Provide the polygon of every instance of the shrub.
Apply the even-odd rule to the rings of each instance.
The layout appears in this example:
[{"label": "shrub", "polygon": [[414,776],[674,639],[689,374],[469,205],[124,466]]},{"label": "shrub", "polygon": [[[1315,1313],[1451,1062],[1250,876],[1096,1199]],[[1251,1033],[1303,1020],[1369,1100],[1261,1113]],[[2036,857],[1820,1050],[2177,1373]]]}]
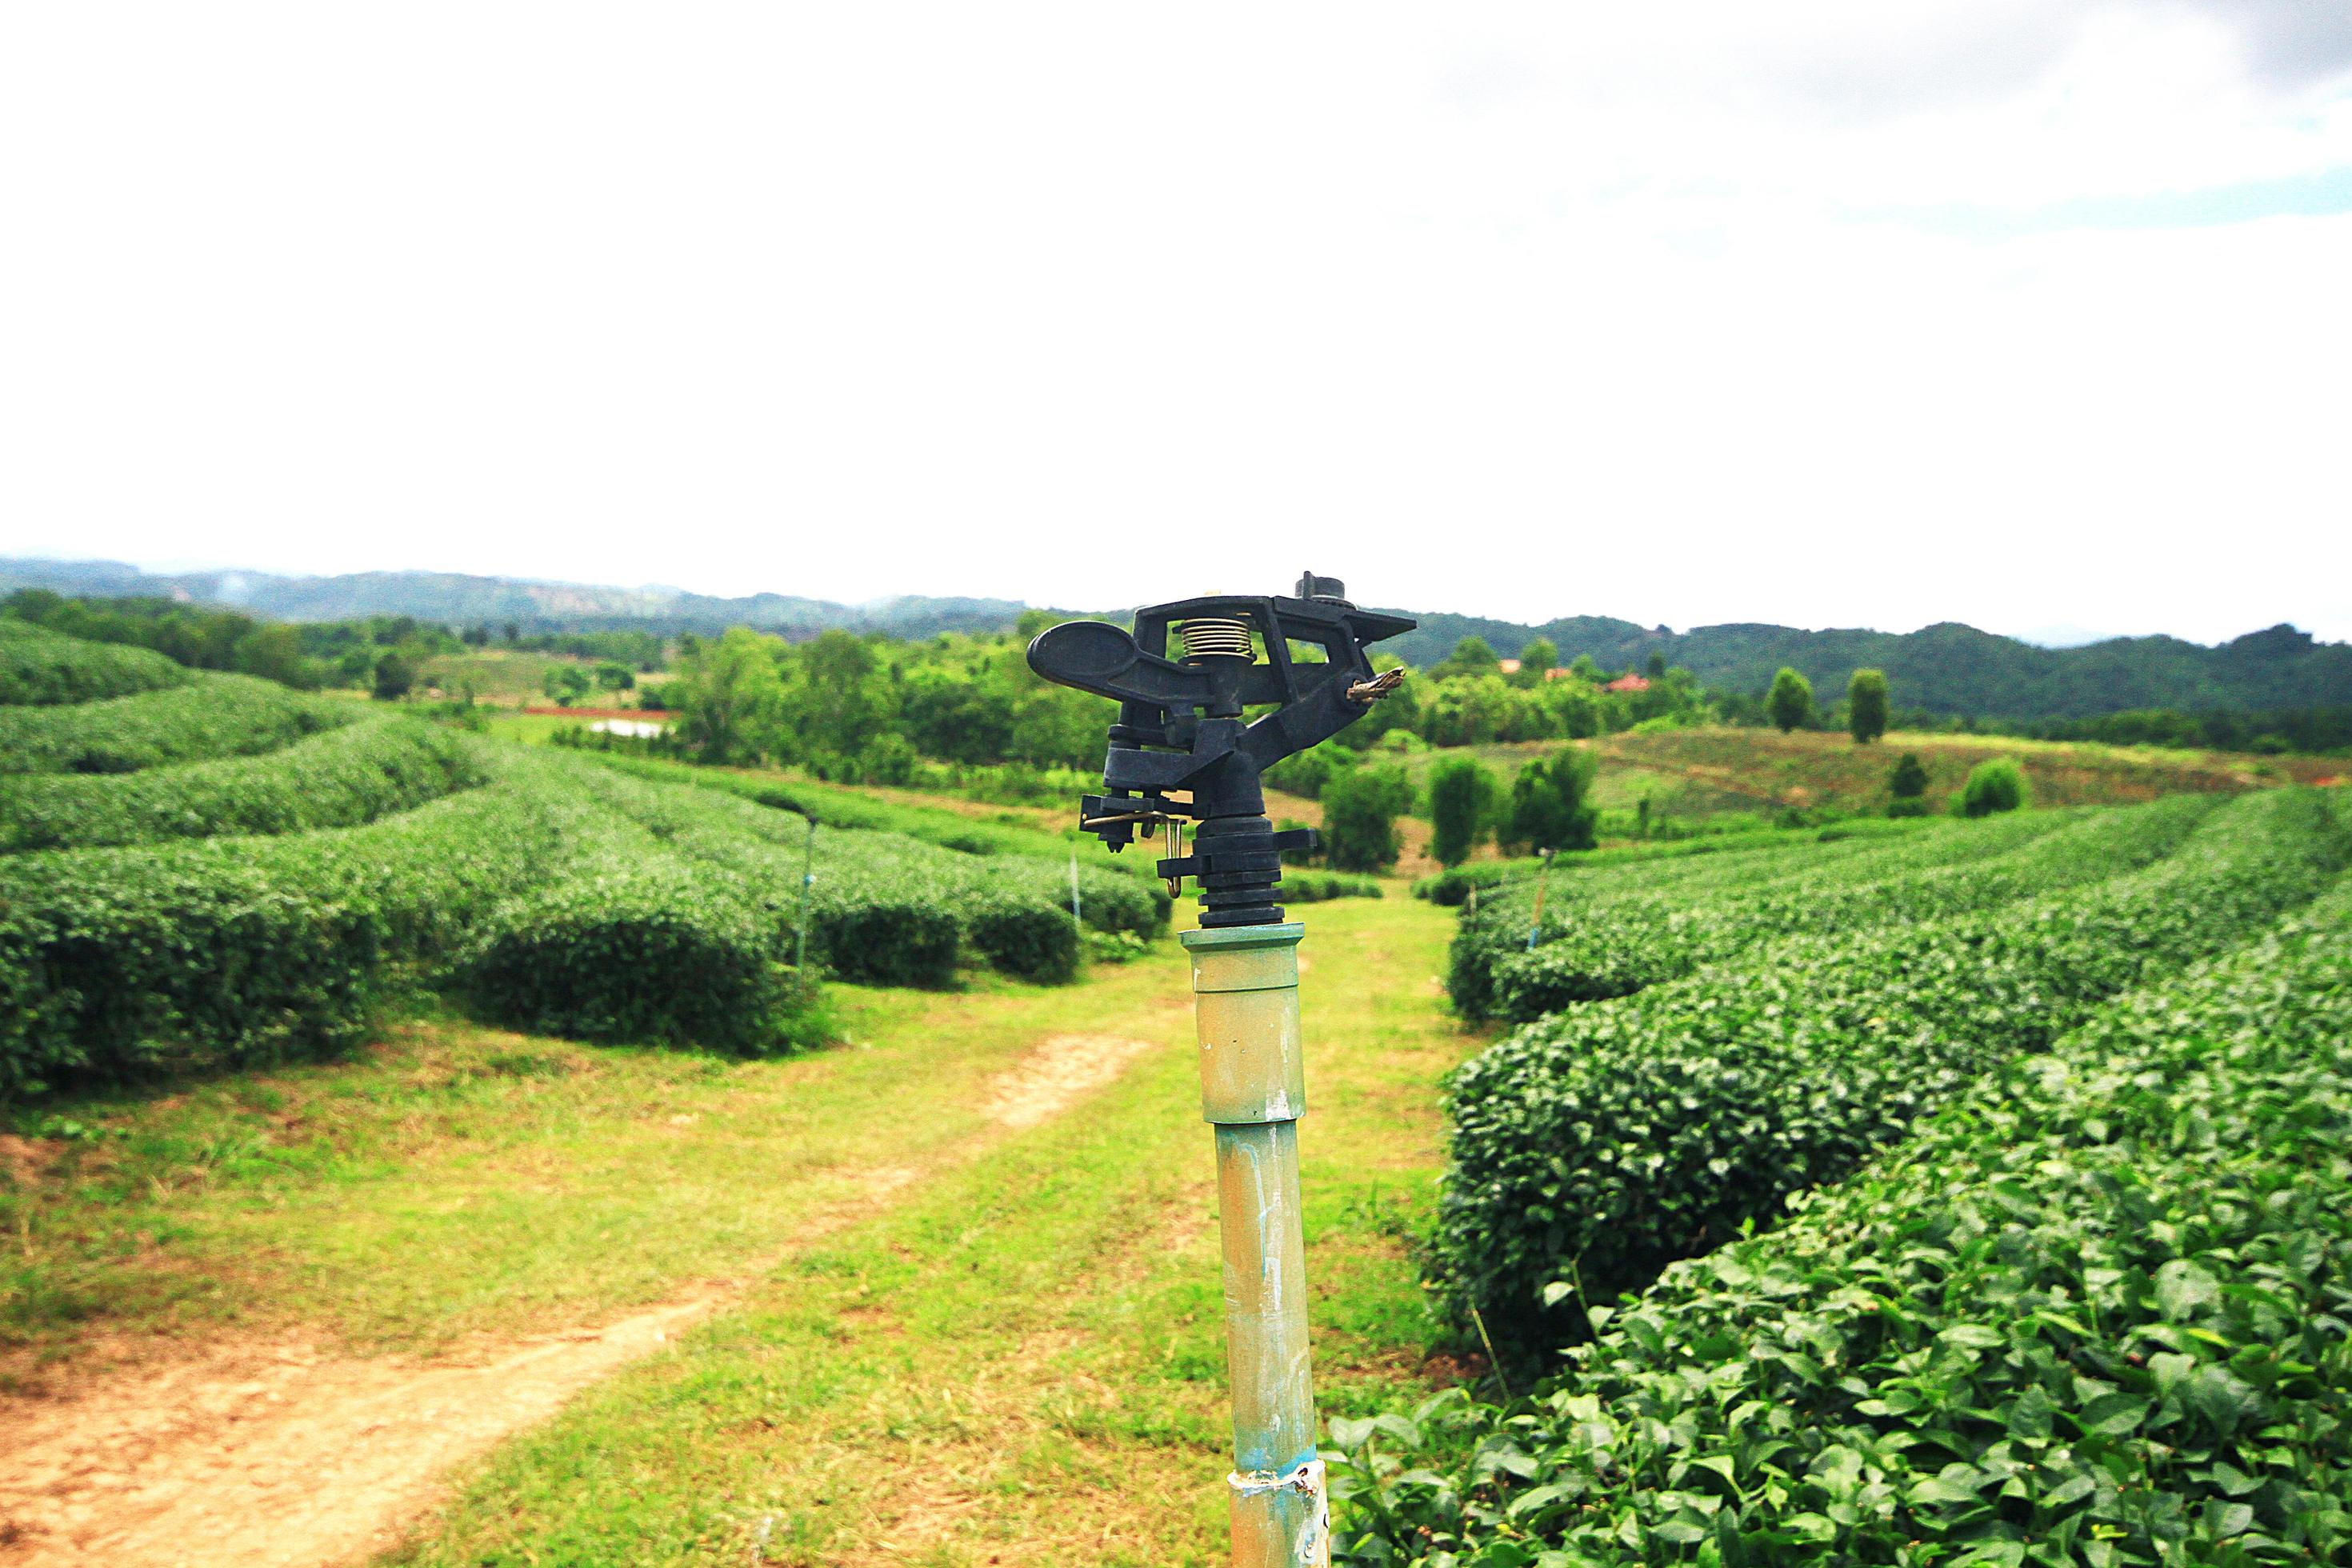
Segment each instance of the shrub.
[{"label": "shrub", "polygon": [[165,1070],[271,1063],[339,1048],[363,1028],[374,1004],[383,950],[383,926],[367,905],[338,900],[330,890],[295,888],[211,845],[190,845],[167,857],[136,849],[18,858],[0,870],[0,1100],[37,1092],[67,1081],[138,1079]]},{"label": "shrub", "polygon": [[393,701],[404,699],[412,691],[416,677],[415,664],[408,656],[395,648],[387,650],[376,659],[372,670],[372,696],[375,700]]},{"label": "shrub", "polygon": [[2025,1059],[1932,1120],[1912,1142],[1843,1187],[1812,1195],[1781,1228],[1674,1268],[1636,1303],[1591,1313],[1601,1334],[1528,1399],[1492,1407],[1449,1392],[1412,1414],[1332,1423],[1339,1558],[1357,1563],[1489,1568],[1541,1562],[1628,1564],[1685,1558],[1733,1563],[2339,1563],[2352,1553],[2352,1431],[2343,1415],[2352,1368],[2343,1328],[2352,1298],[2352,889],[2257,947],[2105,1008],[2046,1057]]},{"label": "shrub", "polygon": [[1393,864],[1401,851],[1393,818],[1410,806],[1413,791],[1402,768],[1392,765],[1362,764],[1336,773],[1324,785],[1323,856],[1334,869],[1361,872],[1379,871]]},{"label": "shrub", "polygon": [[164,838],[279,833],[356,824],[416,805],[479,782],[480,769],[467,743],[449,732],[413,722],[377,720],[323,731],[278,752],[113,775],[46,774],[0,778],[0,850],[115,846]]},{"label": "shrub", "polygon": [[2177,796],[2147,805],[2074,817],[2057,832],[2029,821],[2021,836],[1984,836],[1979,858],[1906,871],[1907,857],[1897,849],[1850,862],[1843,873],[1796,879],[1726,900],[1693,902],[1689,890],[1601,900],[1568,911],[1532,952],[1513,943],[1491,951],[1491,1012],[1522,1023],[1577,1003],[1623,995],[1788,935],[1852,932],[2000,907],[2022,898],[2123,873],[2170,854],[2213,807],[2212,796]]},{"label": "shrub", "polygon": [[1076,928],[1066,908],[1008,887],[987,890],[965,901],[961,910],[964,930],[973,948],[994,967],[1024,979],[1045,984],[1064,984],[1076,976],[1080,955]]},{"label": "shrub", "polygon": [[0,706],[80,703],[187,684],[192,673],[162,654],[134,647],[90,642],[58,634],[14,617],[0,616]]},{"label": "shrub", "polygon": [[630,865],[599,867],[511,900],[493,913],[463,966],[464,984],[482,1015],[515,1028],[593,1041],[701,1046],[747,1055],[771,1054],[810,1043],[808,1003],[779,961],[777,926],[709,869],[661,857]]},{"label": "shrub", "polygon": [[245,676],[195,672],[191,684],[76,704],[0,708],[0,773],[121,773],[173,763],[265,752],[351,721],[352,706],[302,695],[275,682]]},{"label": "shrub", "polygon": [[1346,898],[1379,899],[1384,896],[1381,884],[1373,878],[1286,868],[1277,889],[1277,899],[1284,903],[1311,903]]},{"label": "shrub", "polygon": [[1980,817],[1990,815],[2018,810],[2028,803],[2030,793],[2027,778],[2019,763],[2011,758],[1995,758],[1978,764],[1969,774],[1956,803],[1959,815],[1969,817]]},{"label": "shrub", "polygon": [[1276,789],[1311,800],[1319,800],[1332,777],[1357,765],[1357,753],[1335,742],[1326,742],[1277,761],[1265,774],[1265,783]]},{"label": "shrub", "polygon": [[1568,1330],[1544,1290],[1574,1270],[1593,1300],[1643,1283],[1659,1268],[1775,1212],[1788,1194],[1840,1176],[2000,1060],[2044,1045],[2105,998],[2173,967],[2233,946],[2316,891],[2345,865],[2352,845],[2315,791],[2243,796],[2215,811],[2177,856],[2130,877],[2001,910],[1841,939],[1797,938],[1759,952],[1752,961],[1544,1019],[1472,1059],[1454,1080],[1452,1157],[1433,1254],[1435,1283],[1460,1307],[1477,1306],[1498,1334],[1538,1344]]},{"label": "shrub", "polygon": [[1888,776],[1888,790],[1891,798],[1897,801],[1919,799],[1924,796],[1928,781],[1928,775],[1916,752],[1906,752],[1893,764]]},{"label": "shrub", "polygon": [[1493,810],[1496,790],[1492,773],[1475,760],[1467,756],[1445,759],[1432,771],[1429,786],[1433,831],[1431,853],[1442,865],[1451,868],[1467,859],[1484,832]]},{"label": "shrub", "polygon": [[1597,812],[1586,800],[1597,773],[1597,762],[1591,753],[1566,746],[1549,758],[1530,761],[1513,780],[1507,822],[1500,837],[1510,851],[1570,851],[1591,848],[1594,844]]}]

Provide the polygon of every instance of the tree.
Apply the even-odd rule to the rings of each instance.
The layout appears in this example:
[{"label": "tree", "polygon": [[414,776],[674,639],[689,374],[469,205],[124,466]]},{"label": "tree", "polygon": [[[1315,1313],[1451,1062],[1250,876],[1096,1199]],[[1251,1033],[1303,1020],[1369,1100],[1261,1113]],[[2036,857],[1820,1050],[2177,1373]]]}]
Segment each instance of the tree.
[{"label": "tree", "polygon": [[800,678],[787,692],[786,719],[803,752],[846,760],[862,752],[871,737],[889,727],[897,704],[873,647],[866,640],[843,629],[829,629],[794,651]]},{"label": "tree", "polygon": [[1855,668],[1850,679],[1847,697],[1849,731],[1855,743],[1868,743],[1878,740],[1885,732],[1889,710],[1889,688],[1885,673],[1875,668]]},{"label": "tree", "polygon": [[1663,651],[1653,651],[1648,657],[1645,666],[1646,677],[1653,681],[1664,679],[1667,671],[1667,660]]},{"label": "tree", "polygon": [[1925,814],[1924,795],[1928,780],[1927,772],[1916,753],[1906,752],[1890,770],[1888,781],[1890,801],[1889,816],[1917,816]]},{"label": "tree", "polygon": [[1339,772],[1327,781],[1322,798],[1324,851],[1328,864],[1337,869],[1360,872],[1383,870],[1395,862],[1400,849],[1393,818],[1412,805],[1412,788],[1402,767],[1391,765],[1361,765]]},{"label": "tree", "polygon": [[1429,786],[1433,825],[1432,855],[1443,865],[1451,868],[1468,858],[1491,817],[1496,789],[1492,773],[1472,757],[1454,757],[1440,762],[1432,773]]},{"label": "tree", "polygon": [[1783,666],[1777,672],[1766,698],[1766,710],[1774,724],[1785,733],[1807,723],[1813,715],[1813,695],[1809,680],[1792,668]]},{"label": "tree", "polygon": [[1538,637],[1526,644],[1518,653],[1519,668],[1513,683],[1524,687],[1535,688],[1543,686],[1549,670],[1559,665],[1559,656],[1557,645],[1549,638]]},{"label": "tree", "polygon": [[1597,764],[1591,753],[1570,747],[1527,763],[1513,781],[1508,816],[1501,837],[1513,852],[1592,848],[1598,813],[1586,800],[1597,772]]},{"label": "tree", "polygon": [[1993,758],[1979,764],[1969,773],[1956,802],[1960,815],[1973,818],[2018,809],[2027,804],[2031,791],[2023,770],[2013,758]]},{"label": "tree", "polygon": [[320,684],[320,675],[314,664],[303,656],[298,630],[289,625],[259,625],[238,638],[229,663],[238,671],[304,689],[312,689]]},{"label": "tree", "polygon": [[588,695],[592,686],[589,676],[576,666],[565,665],[549,670],[542,679],[541,690],[551,700],[561,706],[574,706]]},{"label": "tree", "polygon": [[600,662],[595,670],[594,677],[597,686],[612,690],[631,689],[635,684],[635,672],[626,665],[616,661]]},{"label": "tree", "polygon": [[1449,656],[1432,668],[1430,674],[1440,680],[1453,677],[1498,673],[1499,658],[1488,643],[1475,635],[1461,638]]},{"label": "tree", "polygon": [[407,696],[413,689],[416,673],[414,662],[395,647],[388,649],[376,659],[373,672],[373,696],[379,700],[397,700]]},{"label": "tree", "polygon": [[700,641],[681,659],[678,678],[670,687],[683,709],[682,737],[699,749],[707,761],[722,762],[756,756],[762,748],[782,701],[782,685],[774,653],[782,643],[744,627],[735,627],[718,639]]}]

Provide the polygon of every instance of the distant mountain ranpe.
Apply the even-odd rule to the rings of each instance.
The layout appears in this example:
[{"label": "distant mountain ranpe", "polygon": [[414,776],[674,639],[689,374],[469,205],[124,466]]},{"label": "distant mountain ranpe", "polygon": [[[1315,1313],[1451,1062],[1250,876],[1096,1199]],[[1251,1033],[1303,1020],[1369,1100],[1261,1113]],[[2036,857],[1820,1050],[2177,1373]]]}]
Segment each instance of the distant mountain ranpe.
[{"label": "distant mountain ranpe", "polygon": [[[1838,696],[1857,666],[1885,669],[1899,707],[2007,720],[2081,718],[2133,709],[2265,710],[2352,705],[2352,645],[2323,642],[2284,624],[2212,647],[2165,636],[2114,638],[2070,647],[2044,647],[1950,622],[1900,635],[1863,629],[1811,630],[1744,622],[1675,631],[1604,616],[1567,616],[1539,626],[1405,608],[1421,625],[1385,647],[1416,666],[1433,663],[1474,634],[1507,658],[1538,635],[1552,640],[1565,663],[1583,653],[1609,670],[1643,668],[1654,652],[1718,690],[1760,692],[1784,663],[1806,675],[1824,701]],[[119,562],[0,559],[0,591],[33,585],[79,596],[168,595],[297,622],[399,614],[453,626],[516,624],[530,631],[633,628],[710,633],[741,624],[800,639],[834,627],[907,637],[1009,630],[1029,606],[1007,599],[904,596],[853,605],[775,594],[719,597],[660,587],[625,588],[424,572],[385,572],[306,578],[234,570],[154,575]]]}]

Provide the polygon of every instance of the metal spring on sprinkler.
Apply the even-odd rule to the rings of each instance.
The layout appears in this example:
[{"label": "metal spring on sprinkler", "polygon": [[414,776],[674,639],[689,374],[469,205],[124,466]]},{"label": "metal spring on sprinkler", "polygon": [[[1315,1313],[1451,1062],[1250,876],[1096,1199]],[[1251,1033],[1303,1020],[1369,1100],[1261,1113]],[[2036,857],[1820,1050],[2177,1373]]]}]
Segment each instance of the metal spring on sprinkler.
[{"label": "metal spring on sprinkler", "polygon": [[1238,658],[1246,660],[1254,658],[1251,627],[1246,620],[1236,618],[1209,617],[1185,621],[1177,627],[1185,662],[1195,663],[1207,658]]}]

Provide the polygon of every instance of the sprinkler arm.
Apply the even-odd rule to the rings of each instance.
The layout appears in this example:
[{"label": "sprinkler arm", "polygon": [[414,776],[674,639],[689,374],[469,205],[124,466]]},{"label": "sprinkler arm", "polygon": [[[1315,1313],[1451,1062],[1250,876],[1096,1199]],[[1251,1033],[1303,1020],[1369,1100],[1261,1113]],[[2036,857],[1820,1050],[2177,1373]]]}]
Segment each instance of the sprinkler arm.
[{"label": "sprinkler arm", "polygon": [[[1131,842],[1135,828],[1175,819],[1249,816],[1264,812],[1258,776],[1273,764],[1338,733],[1395,687],[1402,676],[1371,670],[1368,646],[1412,627],[1410,619],[1359,609],[1340,596],[1342,584],[1309,574],[1302,577],[1296,597],[1215,595],[1150,606],[1139,612],[1131,634],[1100,621],[1074,621],[1050,628],[1032,642],[1027,656],[1032,669],[1045,679],[1115,700],[1122,705],[1103,770],[1107,794],[1084,800],[1081,823],[1116,851]],[[1204,620],[1245,625],[1263,660],[1236,657],[1172,659],[1163,657],[1173,627]],[[1323,659],[1300,663],[1290,657],[1294,642],[1319,647]],[[1270,706],[1274,710],[1244,724],[1245,710]],[[1189,795],[1190,800],[1169,800],[1169,791]]]}]

